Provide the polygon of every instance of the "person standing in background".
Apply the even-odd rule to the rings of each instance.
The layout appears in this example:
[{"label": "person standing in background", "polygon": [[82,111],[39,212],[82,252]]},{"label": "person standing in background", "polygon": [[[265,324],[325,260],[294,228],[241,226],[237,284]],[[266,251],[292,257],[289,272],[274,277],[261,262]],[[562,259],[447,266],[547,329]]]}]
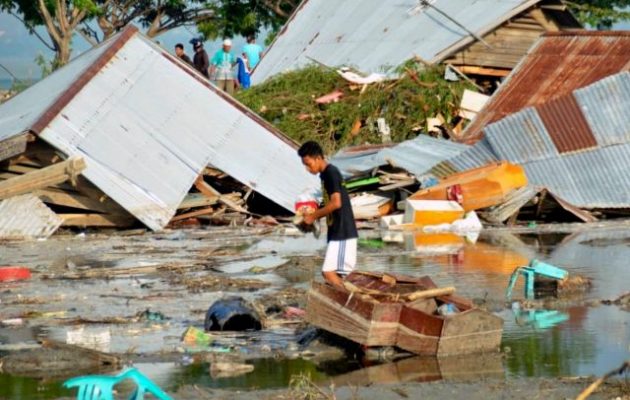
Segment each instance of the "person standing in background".
[{"label": "person standing in background", "polygon": [[203,43],[198,39],[192,39],[191,42],[193,46],[195,53],[193,59],[194,68],[207,78],[209,78],[208,70],[209,66],[208,56],[206,52],[203,47]]},{"label": "person standing in background", "polygon": [[210,75],[216,82],[217,86],[229,94],[233,96],[235,87],[235,82],[233,68],[236,63],[236,60],[234,56],[231,52],[232,43],[230,39],[224,39],[222,48],[217,51],[212,58],[211,62]]},{"label": "person standing in background", "polygon": [[238,64],[237,71],[237,80],[240,88],[244,89],[248,89],[250,86],[250,72],[248,59],[246,53],[243,52],[242,56],[236,59]]},{"label": "person standing in background", "polygon": [[246,54],[249,61],[249,71],[251,72],[259,62],[261,57],[262,57],[263,49],[260,45],[256,44],[256,37],[253,35],[249,35],[247,38],[247,44],[243,48],[242,52]]},{"label": "person standing in background", "polygon": [[178,42],[175,46],[175,53],[179,59],[183,61],[189,65],[193,66],[193,63],[191,59],[185,53],[183,44],[179,43]]}]

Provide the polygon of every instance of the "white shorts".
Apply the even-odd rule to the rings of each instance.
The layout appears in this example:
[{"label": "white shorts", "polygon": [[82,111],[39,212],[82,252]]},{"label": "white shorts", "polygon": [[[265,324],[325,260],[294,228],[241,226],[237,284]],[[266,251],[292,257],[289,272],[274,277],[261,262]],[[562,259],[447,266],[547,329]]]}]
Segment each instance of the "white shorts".
[{"label": "white shorts", "polygon": [[341,275],[346,275],[353,271],[356,265],[357,249],[357,238],[340,241],[329,241],[322,270],[324,272],[334,271]]}]

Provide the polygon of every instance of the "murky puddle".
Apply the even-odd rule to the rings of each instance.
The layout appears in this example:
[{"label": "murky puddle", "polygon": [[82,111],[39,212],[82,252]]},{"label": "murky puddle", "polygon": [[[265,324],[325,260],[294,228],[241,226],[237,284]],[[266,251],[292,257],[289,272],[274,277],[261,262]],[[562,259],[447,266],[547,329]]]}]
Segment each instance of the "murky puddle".
[{"label": "murky puddle", "polygon": [[[135,365],[164,388],[175,390],[182,385],[193,384],[207,387],[248,389],[286,387],[297,373],[309,373],[313,380],[321,382],[333,380],[337,385],[493,377],[540,377],[601,375],[630,357],[630,313],[615,306],[584,306],[585,301],[596,299],[612,299],[630,290],[630,231],[607,229],[573,234],[513,235],[508,233],[484,232],[475,244],[451,235],[392,235],[385,241],[373,235],[360,241],[359,269],[414,275],[429,275],[439,286],[456,285],[458,294],[478,300],[487,300],[493,310],[505,320],[501,357],[483,358],[444,360],[414,358],[387,364],[364,366],[353,360],[329,363],[315,363],[307,360],[267,358],[247,361],[255,366],[254,372],[235,378],[213,378],[208,372],[208,364],[185,365],[176,362],[144,363]],[[224,292],[191,293],[171,289],[166,281],[149,278],[131,280],[58,282],[52,281],[37,289],[38,294],[59,296],[61,303],[72,297],[75,314],[107,316],[130,315],[145,308],[133,298],[149,295],[151,290],[162,291],[185,301],[156,301],[163,313],[174,318],[159,324],[111,327],[110,351],[157,352],[177,347],[181,333],[185,327],[203,320],[203,310]],[[526,265],[534,257],[568,270],[572,274],[579,274],[593,279],[593,288],[581,297],[558,303],[546,310],[521,313],[517,318],[512,310],[501,307],[510,274],[518,266]],[[229,276],[260,279],[281,287],[286,281],[271,270],[294,256],[322,255],[325,242],[309,237],[290,238],[274,236],[259,241],[226,239],[221,246],[242,246],[241,259],[233,262],[223,262],[212,268]],[[126,247],[142,241],[138,238],[103,247],[112,257],[98,260],[126,266],[186,259],[186,254],[205,252],[208,246],[201,241],[177,236],[153,239],[151,245],[162,252],[150,255],[135,254]],[[71,393],[60,389],[60,380],[44,381],[0,374],[0,398],[19,399],[54,398]],[[47,327],[48,336],[64,341],[67,327]],[[40,265],[45,265],[45,257],[34,249],[31,255],[15,257],[12,262],[38,258]],[[51,245],[51,252],[72,259],[74,252],[66,249],[58,250]],[[97,292],[102,304],[96,305],[80,295],[89,291],[93,298]],[[271,332],[265,340],[283,345],[282,335]],[[52,312],[61,310],[54,304],[43,304],[41,310]],[[520,283],[514,290],[514,299],[523,298],[523,289]],[[80,254],[87,259],[89,246],[81,247]],[[265,291],[240,293],[252,298]],[[115,258],[114,245],[123,255]],[[0,328],[0,342],[7,331]]]}]

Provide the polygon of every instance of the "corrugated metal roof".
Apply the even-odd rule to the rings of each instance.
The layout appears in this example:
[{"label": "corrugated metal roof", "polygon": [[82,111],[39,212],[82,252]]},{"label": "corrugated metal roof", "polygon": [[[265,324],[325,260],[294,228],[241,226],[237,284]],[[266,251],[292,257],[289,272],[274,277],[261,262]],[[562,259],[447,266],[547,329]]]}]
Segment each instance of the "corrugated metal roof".
[{"label": "corrugated metal roof", "polygon": [[532,108],[527,108],[521,112],[511,115],[488,126],[486,129],[487,134],[483,141],[488,144],[489,148],[493,154],[499,154],[512,162],[521,163],[541,159],[546,159],[559,155],[545,126],[536,110]]},{"label": "corrugated metal roof", "polygon": [[418,177],[426,173],[436,165],[443,161],[451,158],[467,150],[469,146],[460,144],[447,140],[437,139],[424,135],[419,135],[418,137],[401,143],[393,148],[382,150],[378,156],[382,161],[404,169]]},{"label": "corrugated metal roof", "polygon": [[557,98],[536,106],[538,114],[546,127],[553,142],[560,153],[574,151],[596,146],[597,143],[575,99],[572,95],[568,95]]},{"label": "corrugated metal roof", "polygon": [[[537,108],[527,108],[488,126],[485,130],[486,136],[465,153],[483,153],[489,150],[494,158],[519,163],[525,168],[530,184],[547,187],[556,195],[576,206],[584,208],[630,208],[630,138],[630,113],[625,112],[630,102],[630,79],[630,72],[624,72],[604,79],[568,95],[575,98],[580,105],[580,114],[588,123],[587,128],[596,133],[599,146],[581,149],[577,151],[560,153],[552,142],[551,136],[539,118]],[[449,161],[462,170],[485,164],[482,158],[473,160],[476,165],[460,161],[461,156]],[[558,134],[568,141],[575,135],[571,124],[558,124]],[[554,118],[560,121],[574,115],[575,109],[565,114],[560,108]]]},{"label": "corrugated metal roof", "polygon": [[[630,110],[630,81],[625,74],[618,74],[605,79],[593,85],[575,91],[574,96],[594,134],[599,145],[604,146],[630,142],[630,129],[628,129],[628,114]],[[601,107],[602,102],[606,102],[606,107]]]},{"label": "corrugated metal roof", "polygon": [[[40,137],[69,156],[78,155],[84,157],[87,167],[83,173],[90,181],[138,219],[154,230],[160,229],[168,223],[198,175],[210,163],[288,210],[292,210],[295,199],[308,188],[320,186],[318,179],[305,171],[296,152],[295,144],[266,122],[232,98],[217,89],[189,68],[139,33],[134,29],[124,31],[109,44],[109,48],[95,50],[99,57],[91,56],[92,66],[76,68],[73,63],[66,67],[76,72],[83,71],[74,81],[67,79],[55,86],[56,101],[29,124],[20,129],[37,127]],[[19,104],[31,99],[37,102],[38,88],[50,86],[45,80],[33,87],[28,96],[17,97]]]},{"label": "corrugated metal roof", "polygon": [[[457,171],[463,171],[498,161],[497,157],[492,150],[488,141],[484,138],[460,154],[453,157],[444,162]],[[446,176],[439,176],[442,178]]]},{"label": "corrugated metal roof", "polygon": [[568,94],[574,90],[588,85],[613,74],[630,69],[630,31],[566,31],[560,32],[548,33],[541,37],[488,102],[464,132],[464,140],[468,143],[473,143],[481,138],[487,125],[529,106],[534,106]]},{"label": "corrugated metal roof", "polygon": [[37,196],[29,194],[14,197],[0,201],[0,239],[7,240],[14,240],[46,238],[53,234],[62,225],[63,219],[56,214],[45,205]]},{"label": "corrugated metal roof", "polygon": [[511,17],[536,4],[540,0],[478,0],[472,1],[446,0],[430,1],[434,6],[465,27],[463,28],[431,7],[422,6],[418,0],[383,1],[379,0],[346,0],[339,2],[327,0],[305,0],[279,34],[253,72],[252,83],[257,84],[276,74],[301,67],[315,60],[329,66],[353,66],[364,72],[379,72],[399,65],[417,55],[430,62],[438,62],[474,40],[467,30],[482,35],[493,29]]},{"label": "corrugated metal roof", "polygon": [[425,174],[442,161],[449,159],[467,150],[469,146],[442,139],[436,139],[426,135],[420,135],[413,139],[402,142],[392,147],[382,147],[362,149],[362,151],[355,151],[351,148],[342,150],[331,158],[331,163],[337,166],[346,178],[356,174],[370,171],[376,167],[389,164],[406,170],[418,177]]}]

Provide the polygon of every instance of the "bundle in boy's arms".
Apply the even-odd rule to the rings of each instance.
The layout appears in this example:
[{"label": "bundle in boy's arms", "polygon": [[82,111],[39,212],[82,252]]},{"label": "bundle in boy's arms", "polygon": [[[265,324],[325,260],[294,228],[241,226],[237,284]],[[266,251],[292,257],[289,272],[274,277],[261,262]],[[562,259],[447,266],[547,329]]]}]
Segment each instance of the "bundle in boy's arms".
[{"label": "bundle in boy's arms", "polygon": [[312,232],[316,239],[320,237],[321,229],[318,219],[312,224],[308,224],[304,223],[304,216],[312,213],[316,211],[318,207],[318,204],[316,200],[312,198],[306,198],[306,196],[301,196],[295,204],[295,215],[293,219],[294,224],[301,232],[306,233]]}]

